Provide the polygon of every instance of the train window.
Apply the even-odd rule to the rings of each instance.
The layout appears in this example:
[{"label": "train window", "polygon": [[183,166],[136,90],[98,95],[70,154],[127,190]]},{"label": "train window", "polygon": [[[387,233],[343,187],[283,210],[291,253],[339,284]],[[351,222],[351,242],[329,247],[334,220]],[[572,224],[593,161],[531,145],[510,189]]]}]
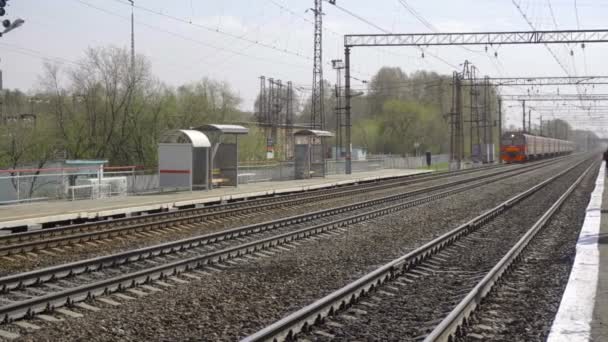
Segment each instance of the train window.
[{"label": "train window", "polygon": [[524,136],[520,135],[518,135],[514,137],[513,142],[514,145],[523,145],[525,144],[525,140]]},{"label": "train window", "polygon": [[524,138],[522,135],[510,134],[511,135],[506,135],[502,137],[502,145],[507,146],[519,145],[523,145],[525,142]]}]

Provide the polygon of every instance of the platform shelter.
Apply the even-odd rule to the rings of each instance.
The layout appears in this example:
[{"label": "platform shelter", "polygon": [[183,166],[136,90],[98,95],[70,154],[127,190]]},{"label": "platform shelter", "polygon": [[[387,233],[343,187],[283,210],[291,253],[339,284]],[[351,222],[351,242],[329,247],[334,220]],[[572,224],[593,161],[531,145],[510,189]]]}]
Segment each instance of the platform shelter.
[{"label": "platform shelter", "polygon": [[159,184],[161,189],[169,188],[178,189],[189,188],[190,190],[197,189],[210,189],[210,181],[209,164],[211,144],[208,138],[204,133],[194,130],[173,130],[163,134],[160,140],[158,148],[159,158]]},{"label": "platform shelter", "polygon": [[239,136],[248,134],[249,130],[242,126],[237,125],[215,124],[210,124],[195,128],[195,130],[202,133],[207,136],[211,144],[210,155],[210,172],[211,183],[215,186],[238,186],[238,162],[239,158],[238,149],[238,140]]},{"label": "platform shelter", "polygon": [[294,147],[295,167],[295,179],[308,179],[314,177],[325,177],[326,173],[325,156],[324,146],[329,146],[325,140],[334,136],[334,134],[328,131],[305,129],[294,132],[295,143]]}]

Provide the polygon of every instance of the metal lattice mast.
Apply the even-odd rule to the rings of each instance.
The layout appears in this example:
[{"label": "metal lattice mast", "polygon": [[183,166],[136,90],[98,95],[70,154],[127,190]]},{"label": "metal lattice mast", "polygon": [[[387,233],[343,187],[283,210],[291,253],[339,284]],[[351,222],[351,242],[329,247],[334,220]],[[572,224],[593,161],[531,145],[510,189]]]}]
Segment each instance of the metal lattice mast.
[{"label": "metal lattice mast", "polygon": [[260,78],[260,93],[258,101],[258,122],[263,124],[266,123],[267,110],[266,107],[266,96],[267,98],[266,89],[266,79],[263,75]]},{"label": "metal lattice mast", "polygon": [[464,144],[462,106],[462,79],[464,74],[453,72],[452,95],[452,107],[449,115],[450,117],[451,136],[450,145],[450,161],[456,169],[460,169],[463,157]]},{"label": "metal lattice mast", "polygon": [[324,117],[323,98],[324,94],[323,87],[323,70],[322,47],[322,18],[323,14],[322,9],[322,0],[314,0],[315,7],[314,5],[313,11],[315,16],[314,25],[314,47],[313,70],[313,83],[312,96],[311,119],[312,128],[324,129]]}]

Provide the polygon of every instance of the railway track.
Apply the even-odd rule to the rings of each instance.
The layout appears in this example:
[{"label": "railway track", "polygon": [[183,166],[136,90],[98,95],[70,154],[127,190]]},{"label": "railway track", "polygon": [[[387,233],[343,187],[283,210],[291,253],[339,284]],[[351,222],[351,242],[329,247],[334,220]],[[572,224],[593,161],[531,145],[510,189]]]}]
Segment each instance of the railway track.
[{"label": "railway track", "polygon": [[[530,237],[532,231],[538,231],[590,170],[588,163],[584,161],[515,196],[470,221],[372,272],[315,302],[293,313],[244,339],[244,341],[267,341],[303,338],[310,340],[367,340],[423,340],[434,341],[437,335],[428,335],[449,313],[462,298],[473,298],[477,304],[478,292],[473,292],[479,282],[487,278],[506,253],[515,259],[508,247],[522,246],[518,240],[523,235]],[[555,182],[567,182],[568,190],[562,193],[555,188],[546,186]],[[553,205],[544,203],[541,191],[552,193],[551,197],[559,198]]]},{"label": "railway track", "polygon": [[[312,193],[300,198],[289,195],[285,198],[263,199],[263,202],[273,200],[269,204],[233,203],[221,210],[217,207],[194,209],[185,212],[169,213],[167,217],[161,214],[151,215],[144,218],[124,219],[84,224],[75,226],[53,228],[36,231],[0,236],[0,256],[9,256],[22,253],[32,252],[104,239],[156,231],[173,232],[172,228],[192,230],[201,225],[215,225],[214,230],[218,228],[218,222],[240,220],[248,220],[250,214],[258,213],[265,216],[284,215],[289,213],[268,212],[272,209],[293,208],[300,210],[307,204],[315,205],[330,199],[337,199],[359,195],[374,197],[374,191],[388,190],[399,193],[399,188],[407,186],[422,186],[428,182],[443,181],[450,174],[418,177],[414,179],[391,181],[385,184],[376,185],[337,191],[328,191],[322,194]],[[463,182],[489,177],[510,171],[533,169],[560,162],[561,158],[523,166],[501,167],[496,171],[474,178],[465,178]],[[477,175],[480,171],[464,170],[467,171],[450,177],[473,174]],[[51,252],[50,256],[59,252],[56,250]],[[429,191],[427,186],[424,190]],[[404,197],[393,197],[396,199]]]},{"label": "railway track", "polygon": [[58,223],[53,227],[48,227],[40,230],[10,234],[6,236],[0,236],[0,244],[23,241],[40,236],[50,237],[73,232],[80,232],[97,230],[126,225],[136,225],[142,223],[149,223],[174,218],[181,218],[231,210],[235,209],[242,210],[247,209],[247,212],[252,212],[264,206],[270,207],[274,204],[281,205],[291,200],[298,200],[293,204],[300,204],[344,195],[384,189],[394,186],[410,185],[417,182],[487,171],[497,168],[511,167],[507,165],[493,165],[477,168],[450,172],[444,171],[431,174],[421,174],[377,180],[361,183],[344,185],[326,189],[316,189],[303,192],[289,192],[279,195],[254,198],[250,199],[246,198],[234,200],[234,202],[209,204],[202,207],[184,207],[175,211],[152,213],[138,216],[117,218],[111,217],[103,220],[64,225]]},{"label": "railway track", "polygon": [[[200,237],[73,263],[0,278],[2,293],[0,297],[0,316],[5,322],[24,317],[29,317],[56,307],[67,305],[89,298],[122,290],[184,272],[213,272],[219,263],[250,254],[264,256],[279,250],[281,245],[318,234],[327,234],[333,230],[344,230],[346,226],[454,194],[543,167],[543,165],[532,165],[496,174],[480,176],[473,180],[463,180],[397,195],[347,206],[241,228]],[[370,210],[352,216],[352,210],[369,208]],[[297,226],[304,222],[315,222],[312,226]],[[398,202],[416,195],[423,197]],[[335,219],[335,214],[342,214],[341,218]],[[312,220],[323,219],[319,223]],[[428,191],[436,191],[429,195]]]},{"label": "railway track", "polygon": [[[555,236],[555,231],[540,237],[542,231],[556,215],[562,206],[592,168],[598,166],[594,164],[584,172],[552,206],[544,213],[508,251],[500,260],[468,293],[465,298],[461,300],[425,339],[425,342],[463,340],[473,325],[474,315],[480,310],[482,301],[484,301],[504,278],[511,276],[515,268],[519,267],[520,275],[523,269],[531,266],[524,264],[541,257],[534,248],[542,250],[544,255],[550,251],[547,247],[556,247],[547,245]],[[508,292],[511,296],[517,289],[509,291],[503,287],[503,292]],[[486,330],[478,324],[477,329]],[[524,258],[527,254],[529,259]],[[478,320],[479,316],[474,318]],[[555,240],[551,241],[555,244]]]}]

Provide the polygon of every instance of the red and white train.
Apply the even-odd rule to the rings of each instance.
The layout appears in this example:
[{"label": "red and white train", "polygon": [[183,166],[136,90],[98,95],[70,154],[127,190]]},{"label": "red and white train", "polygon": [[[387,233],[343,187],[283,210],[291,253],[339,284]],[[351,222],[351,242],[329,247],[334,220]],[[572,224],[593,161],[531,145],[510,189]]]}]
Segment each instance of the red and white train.
[{"label": "red and white train", "polygon": [[548,157],[568,154],[573,152],[575,148],[575,144],[570,141],[551,138],[532,135],[520,132],[508,132],[503,134],[502,138],[501,159],[507,163],[524,162],[530,160],[539,159]]}]

